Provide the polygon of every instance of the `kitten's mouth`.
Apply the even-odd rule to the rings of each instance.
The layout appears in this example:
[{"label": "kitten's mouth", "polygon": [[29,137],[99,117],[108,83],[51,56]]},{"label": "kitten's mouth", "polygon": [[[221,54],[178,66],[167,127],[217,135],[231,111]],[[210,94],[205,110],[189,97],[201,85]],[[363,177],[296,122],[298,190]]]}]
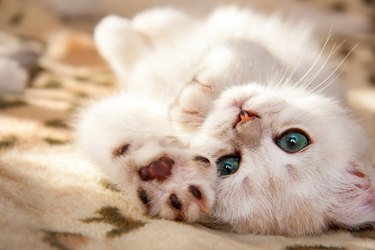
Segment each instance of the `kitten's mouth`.
[{"label": "kitten's mouth", "polygon": [[234,128],[238,125],[241,125],[249,122],[257,118],[261,118],[260,117],[257,113],[249,111],[241,110],[236,119],[233,126]]}]

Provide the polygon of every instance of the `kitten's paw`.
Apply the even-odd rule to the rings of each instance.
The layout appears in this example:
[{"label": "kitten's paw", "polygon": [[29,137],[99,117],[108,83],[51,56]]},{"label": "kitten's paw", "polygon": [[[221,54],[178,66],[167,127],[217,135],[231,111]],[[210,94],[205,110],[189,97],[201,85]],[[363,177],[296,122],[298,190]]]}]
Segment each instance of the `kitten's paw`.
[{"label": "kitten's paw", "polygon": [[172,154],[168,153],[161,156],[143,167],[139,168],[138,173],[139,182],[138,195],[139,198],[146,208],[149,215],[154,217],[191,222],[195,221],[211,210],[214,202],[214,192],[212,186],[216,177],[216,172],[208,159],[201,156],[196,156],[192,158],[181,157],[181,155]]},{"label": "kitten's paw", "polygon": [[177,122],[178,125],[184,129],[193,130],[200,126],[206,117],[212,102],[216,96],[214,87],[208,84],[202,83],[194,79],[186,85],[181,92],[180,96],[177,98],[176,102],[171,105],[170,110],[170,116],[173,121]]}]

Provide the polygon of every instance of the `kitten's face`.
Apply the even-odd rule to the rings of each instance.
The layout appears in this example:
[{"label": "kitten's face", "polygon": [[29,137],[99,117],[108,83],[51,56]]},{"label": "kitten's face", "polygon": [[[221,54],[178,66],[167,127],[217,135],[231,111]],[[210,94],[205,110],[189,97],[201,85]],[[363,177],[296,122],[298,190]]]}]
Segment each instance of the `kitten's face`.
[{"label": "kitten's face", "polygon": [[[194,143],[197,147],[203,147],[212,158],[216,159],[220,176],[217,186],[217,200],[212,216],[215,222],[229,224],[232,229],[238,232],[247,232],[297,235],[318,232],[333,222],[352,225],[374,220],[374,204],[370,197],[374,193],[368,180],[357,173],[363,166],[362,158],[367,148],[366,142],[360,128],[346,113],[343,109],[327,98],[307,93],[292,87],[278,88],[264,87],[255,84],[235,87],[224,92],[214,105]],[[364,219],[358,213],[367,213]]]}]

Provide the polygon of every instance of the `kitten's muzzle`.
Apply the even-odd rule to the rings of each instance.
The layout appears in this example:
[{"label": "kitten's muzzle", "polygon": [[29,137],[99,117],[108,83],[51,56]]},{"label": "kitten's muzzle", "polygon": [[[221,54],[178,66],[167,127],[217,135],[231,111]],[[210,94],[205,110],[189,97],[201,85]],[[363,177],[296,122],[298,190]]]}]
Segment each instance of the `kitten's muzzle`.
[{"label": "kitten's muzzle", "polygon": [[258,148],[261,144],[262,135],[263,131],[262,128],[261,117],[257,113],[248,111],[241,110],[236,119],[234,127],[235,132],[236,136],[236,141],[241,145],[245,145],[249,148],[254,150]]}]

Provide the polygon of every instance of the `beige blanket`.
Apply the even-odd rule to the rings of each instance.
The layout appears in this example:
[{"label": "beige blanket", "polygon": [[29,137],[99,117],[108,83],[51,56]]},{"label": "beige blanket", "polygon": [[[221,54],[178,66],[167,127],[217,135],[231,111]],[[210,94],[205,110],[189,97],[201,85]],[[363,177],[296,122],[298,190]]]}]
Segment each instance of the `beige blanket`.
[{"label": "beige blanket", "polygon": [[[27,88],[22,94],[14,96],[4,95],[0,96],[0,250],[45,249],[71,250],[76,249],[286,249],[290,250],[305,249],[375,249],[375,230],[370,229],[352,232],[336,229],[319,236],[298,238],[290,238],[278,236],[240,235],[213,230],[200,225],[146,218],[127,195],[122,194],[90,163],[77,153],[72,142],[74,137],[71,126],[78,108],[88,98],[111,94],[117,87],[113,76],[98,55],[93,45],[90,32],[96,20],[84,19],[62,19],[35,3],[26,1],[4,0],[0,2],[0,30],[30,38],[43,46],[38,64],[31,68],[32,77]],[[349,37],[335,37],[330,43],[338,42],[347,39],[335,55],[339,62],[355,44],[359,45],[348,58],[342,74],[347,83],[350,102],[367,128],[371,137],[375,139],[375,33],[368,32]],[[332,11],[362,11],[364,15],[375,15],[373,1],[307,1],[319,5],[324,5]]]}]

